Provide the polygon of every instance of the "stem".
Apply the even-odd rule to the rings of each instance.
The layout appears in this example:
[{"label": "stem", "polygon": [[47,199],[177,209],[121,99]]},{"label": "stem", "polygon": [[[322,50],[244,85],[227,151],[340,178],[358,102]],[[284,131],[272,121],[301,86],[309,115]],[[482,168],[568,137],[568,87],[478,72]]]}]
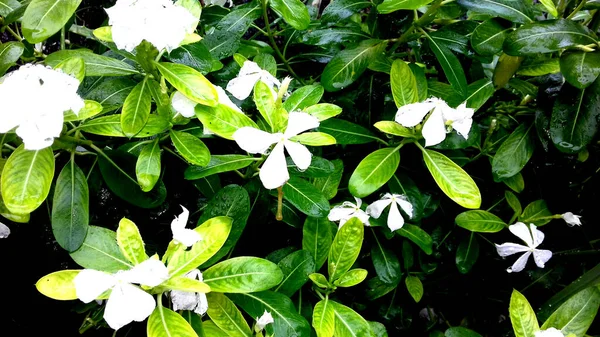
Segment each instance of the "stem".
[{"label": "stem", "polygon": [[281,221],[283,220],[282,208],[283,196],[283,192],[282,187],[278,187],[277,189],[278,193],[278,202],[277,207],[276,220]]},{"label": "stem", "polygon": [[9,27],[10,26],[6,26],[6,30],[14,37],[20,42],[23,41],[23,38]]},{"label": "stem", "polygon": [[566,18],[568,20],[572,19],[577,13],[578,12],[584,7],[587,1],[588,0],[581,0],[581,2],[579,4]]},{"label": "stem", "polygon": [[60,46],[61,50],[65,50],[66,49],[65,36],[66,34],[65,27],[64,25],[61,29],[60,42]]}]

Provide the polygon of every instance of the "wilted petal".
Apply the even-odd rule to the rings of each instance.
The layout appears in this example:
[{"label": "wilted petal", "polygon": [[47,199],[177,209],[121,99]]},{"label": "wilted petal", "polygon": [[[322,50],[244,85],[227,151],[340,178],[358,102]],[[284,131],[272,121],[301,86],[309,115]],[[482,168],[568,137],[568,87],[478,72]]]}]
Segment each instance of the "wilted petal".
[{"label": "wilted petal", "polygon": [[310,166],[312,159],[312,155],[305,145],[288,140],[285,140],[284,143],[286,149],[293,161],[296,166],[299,170],[306,170]]},{"label": "wilted petal", "polygon": [[269,312],[265,310],[265,311],[261,317],[256,319],[258,320],[257,321],[255,329],[258,333],[259,332],[263,330],[267,324],[270,324],[274,322],[273,318],[270,312]]},{"label": "wilted petal", "polygon": [[0,223],[0,238],[6,238],[10,235],[10,231],[9,227],[5,225],[2,223]]},{"label": "wilted petal", "polygon": [[387,224],[390,230],[393,231],[397,230],[403,227],[404,223],[404,220],[398,208],[398,205],[394,202],[392,202],[390,207],[389,216],[388,214]]},{"label": "wilted petal", "polygon": [[303,112],[290,112],[288,119],[288,124],[285,132],[284,133],[285,138],[288,139],[301,133],[308,130],[316,128],[319,126],[319,122],[317,118],[307,113]]},{"label": "wilted petal", "polygon": [[569,226],[573,226],[575,225],[579,226],[582,224],[580,220],[581,216],[573,214],[572,212],[566,212],[561,216]]},{"label": "wilted petal", "polygon": [[117,282],[114,276],[100,271],[89,269],[85,269],[80,271],[73,281],[75,288],[77,297],[84,303],[88,303],[96,299],[103,293],[113,287]]},{"label": "wilted petal", "polygon": [[275,146],[260,170],[259,177],[265,188],[272,189],[282,186],[289,180],[289,174],[287,169],[287,165],[284,153],[284,145],[280,143]]},{"label": "wilted petal", "polygon": [[169,278],[167,267],[159,260],[150,258],[126,271],[121,272],[116,275],[120,280],[130,283],[135,283],[152,287],[154,287],[162,283]]},{"label": "wilted petal", "polygon": [[282,138],[282,134],[273,134],[251,127],[242,127],[236,131],[233,135],[234,140],[235,140],[239,147],[248,152],[254,154],[258,153],[265,154],[272,144],[276,143]]},{"label": "wilted petal", "polygon": [[533,251],[533,253],[534,261],[538,267],[543,268],[545,267],[545,263],[552,257],[552,252],[549,250],[537,250],[537,249]]},{"label": "wilted petal", "polygon": [[251,93],[256,83],[261,77],[260,73],[256,73],[247,75],[242,75],[240,70],[240,75],[228,82],[226,89],[228,91],[236,98],[240,100],[246,99]]},{"label": "wilted petal", "polygon": [[424,101],[426,102],[414,103],[406,105],[399,108],[397,112],[395,117],[395,121],[405,127],[413,127],[417,125],[422,122],[425,116],[435,107],[435,103]]},{"label": "wilted petal", "polygon": [[113,289],[107,302],[104,314],[104,318],[110,327],[117,330],[133,321],[140,322],[144,320],[151,314],[155,307],[155,302],[154,297],[137,287],[127,283],[122,283],[116,285]]},{"label": "wilted petal", "polygon": [[177,91],[173,96],[171,104],[174,110],[178,113],[187,118],[191,118],[195,116],[195,107],[197,103],[191,100],[184,95]]},{"label": "wilted petal", "polygon": [[199,293],[197,294],[198,302],[196,308],[195,307],[194,312],[200,315],[204,315],[207,311],[208,309],[208,301],[205,293]]},{"label": "wilted petal", "polygon": [[425,122],[422,129],[422,134],[425,139],[425,146],[431,146],[436,145],[442,142],[446,137],[446,128],[443,117],[442,111],[436,107]]},{"label": "wilted petal", "polygon": [[531,250],[521,255],[511,267],[507,269],[507,272],[511,273],[512,272],[518,272],[522,271],[525,267],[528,259],[531,254]]},{"label": "wilted petal", "polygon": [[177,311],[180,310],[187,310],[191,311],[195,310],[198,304],[198,298],[197,294],[193,292],[189,292],[173,290],[171,293],[171,299],[173,306],[173,310]]},{"label": "wilted petal", "polygon": [[496,244],[496,248],[498,253],[501,257],[504,257],[512,255],[521,252],[525,252],[531,250],[526,246],[522,245],[513,243],[505,243],[501,245]]},{"label": "wilted petal", "polygon": [[529,229],[525,224],[521,222],[518,222],[514,224],[509,226],[509,231],[522,240],[531,248],[535,248],[531,233]]},{"label": "wilted petal", "polygon": [[376,219],[378,219],[381,215],[384,209],[392,203],[392,199],[383,199],[374,202],[367,207],[366,212],[367,214]]}]

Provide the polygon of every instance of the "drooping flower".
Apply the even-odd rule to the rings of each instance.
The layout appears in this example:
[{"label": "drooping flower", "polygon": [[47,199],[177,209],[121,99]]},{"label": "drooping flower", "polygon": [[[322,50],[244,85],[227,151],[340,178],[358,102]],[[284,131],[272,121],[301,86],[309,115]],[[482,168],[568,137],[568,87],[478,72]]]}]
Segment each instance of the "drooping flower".
[{"label": "drooping flower", "polygon": [[[195,116],[195,108],[198,103],[191,100],[184,95],[177,91],[172,98],[171,104],[174,110],[179,114],[187,118],[191,118]],[[233,103],[227,94],[222,88],[218,86],[213,86],[216,88],[218,95],[218,100],[219,104],[225,105],[237,111],[241,112],[241,110],[238,106]]]},{"label": "drooping flower", "polygon": [[236,78],[232,79],[227,85],[226,90],[230,92],[235,97],[240,100],[244,100],[249,96],[257,82],[261,80],[271,88],[278,87],[281,85],[280,81],[267,71],[262,69],[254,62],[246,60],[240,70]]},{"label": "drooping flower", "polygon": [[523,253],[510,268],[507,269],[507,272],[519,272],[524,269],[528,260],[529,256],[533,254],[534,260],[537,266],[541,268],[545,268],[545,264],[552,256],[552,252],[548,250],[541,250],[536,248],[543,242],[545,236],[534,224],[530,224],[529,228],[523,222],[517,222],[516,224],[509,226],[509,230],[516,236],[528,245],[526,246],[514,243],[504,243],[501,245],[496,245],[497,251],[500,256],[504,257],[523,252]]},{"label": "drooping flower", "polygon": [[174,4],[172,0],[118,0],[113,7],[105,9],[108,15],[113,39],[118,48],[131,52],[144,40],[155,46],[159,51],[165,49],[169,52],[179,47],[186,35],[194,32],[199,20],[185,8]]},{"label": "drooping flower", "polygon": [[429,114],[423,125],[422,132],[427,147],[439,144],[446,138],[446,134],[453,129],[457,131],[458,134],[467,139],[472,125],[472,117],[475,109],[467,108],[465,103],[459,105],[456,109],[452,108],[443,100],[435,97],[431,97],[423,102],[408,104],[399,108],[395,117],[396,122],[406,127],[413,127],[422,122],[425,117]]},{"label": "drooping flower", "polygon": [[390,206],[387,222],[388,227],[392,231],[402,228],[404,224],[404,219],[399,210],[398,205],[409,217],[413,217],[413,206],[404,195],[386,193],[381,200],[376,201],[368,206],[366,210],[366,213],[374,218],[378,219],[381,215],[384,209]]},{"label": "drooping flower", "polygon": [[260,170],[259,176],[265,188],[272,189],[283,186],[289,177],[284,151],[286,150],[299,170],[305,170],[309,167],[312,160],[312,155],[305,146],[289,139],[305,131],[315,128],[319,126],[319,122],[317,118],[306,113],[302,112],[289,112],[288,124],[284,133],[270,133],[251,127],[243,127],[237,130],[233,135],[234,141],[244,150],[250,153],[255,154],[259,153],[266,154],[270,147],[275,144],[268,157]]},{"label": "drooping flower", "polygon": [[582,224],[580,218],[582,217],[581,216],[573,214],[572,212],[567,212],[561,215],[561,216],[564,221],[571,227],[576,225],[579,226]]},{"label": "drooping flower", "polygon": [[265,327],[266,325],[271,324],[275,321],[274,320],[270,312],[269,312],[265,310],[265,311],[261,317],[256,319],[258,320],[257,321],[255,327],[255,331],[258,332],[262,331]]},{"label": "drooping flower", "polygon": [[6,238],[10,235],[10,231],[9,227],[5,225],[2,223],[0,223],[0,239],[5,238]]},{"label": "drooping flower", "polygon": [[534,334],[535,337],[564,337],[564,334],[559,330],[555,328],[549,328],[549,329],[537,331]]},{"label": "drooping flower", "polygon": [[353,217],[357,217],[365,226],[370,226],[369,220],[370,216],[366,212],[361,209],[362,199],[354,197],[356,204],[346,201],[330,210],[328,217],[329,220],[335,222],[339,221],[339,226],[342,227],[349,219]]},{"label": "drooping flower", "polygon": [[[205,293],[201,293],[189,292],[173,290],[171,293],[171,299],[173,304],[173,308],[175,311],[180,310],[189,310],[201,315],[205,314],[208,309],[208,301]],[[194,269],[185,275],[185,277],[199,281],[203,281],[202,273],[198,269]]]},{"label": "drooping flower", "polygon": [[85,105],[83,99],[76,93],[80,83],[77,79],[57,70],[41,65],[28,64],[21,67],[17,70],[10,73],[0,80],[0,101],[3,105],[0,111],[0,133],[5,133],[16,127],[16,134],[23,139],[25,150],[39,150],[51,146],[55,137],[59,137],[63,127],[64,112],[70,110],[77,114]]},{"label": "drooping flower", "polygon": [[152,312],[156,305],[154,297],[132,283],[153,287],[157,286],[169,278],[167,268],[161,261],[151,258],[127,270],[111,274],[91,269],[84,269],[74,278],[74,282],[77,296],[83,303],[88,303],[94,300],[107,290],[111,290],[103,316],[110,327],[117,330],[133,321],[143,322]]},{"label": "drooping flower", "polygon": [[183,211],[180,215],[173,220],[171,224],[171,228],[173,235],[173,239],[174,241],[182,244],[187,247],[191,246],[202,239],[199,233],[191,229],[187,229],[186,226],[189,216],[189,211],[185,207],[181,206]]}]

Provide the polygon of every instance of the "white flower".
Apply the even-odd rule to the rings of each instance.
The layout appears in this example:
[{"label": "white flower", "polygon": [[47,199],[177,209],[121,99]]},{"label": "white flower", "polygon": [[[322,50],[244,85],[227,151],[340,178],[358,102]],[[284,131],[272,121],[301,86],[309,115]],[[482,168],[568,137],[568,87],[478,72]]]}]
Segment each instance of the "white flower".
[{"label": "white flower", "polygon": [[0,79],[0,102],[2,102],[2,109],[0,109],[0,133],[6,133],[17,126],[16,134],[23,139],[26,150],[39,150],[51,146],[55,137],[59,137],[63,127],[64,111],[72,110],[76,115],[85,106],[84,102],[77,93],[79,84],[78,80],[60,71],[41,65],[34,65],[28,64]]},{"label": "white flower", "polygon": [[312,160],[312,155],[305,146],[289,139],[307,130],[315,128],[319,126],[319,122],[317,118],[306,113],[302,112],[289,112],[288,124],[284,133],[277,133],[273,134],[251,127],[243,127],[237,130],[233,135],[234,141],[244,150],[253,154],[259,153],[266,154],[271,145],[276,144],[261,168],[259,176],[265,188],[269,189],[273,189],[284,185],[289,178],[284,151],[284,147],[299,170],[305,170],[309,167]]},{"label": "white flower", "polygon": [[255,330],[257,332],[259,332],[263,330],[267,324],[270,324],[274,322],[274,320],[270,312],[269,312],[265,310],[265,311],[261,317],[257,319]]},{"label": "white flower", "polygon": [[228,7],[231,7],[233,4],[232,0],[209,0],[205,2],[208,5],[213,5],[218,6],[225,7],[226,4],[229,4]]},{"label": "white flower", "polygon": [[173,239],[174,241],[182,244],[187,247],[191,246],[202,239],[199,233],[191,229],[187,229],[186,226],[189,216],[189,211],[185,207],[181,206],[183,211],[180,215],[173,220],[171,224],[171,228],[173,235]]},{"label": "white flower", "polygon": [[[191,100],[184,95],[177,91],[172,98],[171,104],[174,110],[179,114],[187,118],[191,118],[195,116],[195,108],[198,103]],[[225,105],[241,113],[241,109],[233,103],[225,91],[220,86],[215,86],[218,94],[218,100],[219,104]]]},{"label": "white flower", "polygon": [[455,109],[451,108],[446,102],[438,98],[433,97],[422,102],[405,105],[399,108],[395,117],[396,122],[406,127],[413,127],[422,122],[426,115],[431,111],[431,113],[423,125],[422,132],[426,142],[425,146],[431,146],[439,144],[445,139],[448,132],[447,126],[457,131],[458,134],[467,139],[472,125],[472,117],[475,109],[467,108],[465,102]]},{"label": "white flower", "polygon": [[386,207],[390,206],[390,210],[388,215],[387,224],[390,230],[394,231],[402,228],[404,224],[404,220],[399,210],[398,206],[400,206],[409,217],[413,217],[413,206],[404,195],[386,193],[381,200],[375,202],[369,205],[366,210],[367,214],[377,219],[379,218]]},{"label": "white flower", "polygon": [[144,40],[149,42],[156,47],[159,51],[165,49],[170,52],[178,47],[188,34],[194,33],[199,20],[185,8],[174,4],[172,0],[118,0],[113,7],[105,9],[109,17],[109,25],[111,25],[112,37],[118,48],[131,52]]},{"label": "white flower", "polygon": [[[208,309],[208,303],[207,299],[206,294],[202,293],[187,292],[174,290],[171,293],[171,298],[173,305],[173,310],[188,310],[193,311],[199,315],[203,315]],[[184,276],[188,278],[193,279],[200,281],[203,281],[202,273],[198,269],[194,269]]]},{"label": "white flower", "polygon": [[567,212],[561,215],[561,216],[569,226],[573,226],[575,225],[579,226],[582,224],[580,218],[582,217],[581,216],[573,214],[572,212]]},{"label": "white flower", "polygon": [[353,217],[357,217],[365,226],[370,226],[369,220],[370,216],[366,212],[361,209],[362,199],[354,197],[356,204],[346,201],[339,205],[334,207],[330,212],[327,218],[331,221],[339,221],[339,227],[343,226],[349,219]]},{"label": "white flower", "polygon": [[[257,82],[261,80],[271,88],[277,86],[278,88],[281,84],[278,80],[267,71],[262,69],[254,62],[246,60],[240,70],[236,78],[232,79],[227,85],[226,90],[230,92],[235,97],[240,100],[244,100],[249,96]],[[277,94],[273,91],[274,95]]]},{"label": "white flower", "polygon": [[107,290],[112,289],[104,313],[104,318],[110,327],[117,330],[135,320],[139,322],[143,321],[152,313],[156,304],[153,296],[131,283],[135,283],[151,287],[157,286],[169,278],[167,268],[161,261],[154,259],[149,259],[128,270],[112,274],[90,269],[84,269],[74,278],[74,282],[77,296],[83,303],[88,303],[94,300]]},{"label": "white flower", "polygon": [[10,235],[10,231],[9,227],[5,225],[2,223],[0,223],[0,239],[2,238],[6,238]]},{"label": "white flower", "polygon": [[544,235],[534,224],[530,224],[529,228],[523,222],[517,222],[516,224],[509,226],[509,230],[515,235],[525,242],[528,246],[512,243],[505,243],[501,245],[496,245],[498,254],[503,257],[509,256],[517,253],[524,252],[511,267],[507,269],[507,272],[521,272],[525,267],[529,256],[533,254],[534,260],[537,266],[544,269],[545,264],[552,256],[552,252],[548,250],[540,250],[536,248],[544,241]]},{"label": "white flower", "polygon": [[537,331],[534,334],[535,337],[564,337],[564,334],[559,330],[555,328],[549,328],[549,329]]}]

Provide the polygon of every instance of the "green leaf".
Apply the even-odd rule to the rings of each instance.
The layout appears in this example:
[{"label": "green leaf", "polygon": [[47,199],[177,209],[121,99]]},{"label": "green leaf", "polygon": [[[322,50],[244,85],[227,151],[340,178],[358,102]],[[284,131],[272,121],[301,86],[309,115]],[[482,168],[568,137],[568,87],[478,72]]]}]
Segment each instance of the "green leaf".
[{"label": "green leaf", "polygon": [[310,253],[315,263],[315,270],[319,270],[327,259],[331,245],[333,241],[333,236],[331,230],[331,222],[326,218],[321,218],[307,217],[304,223],[303,230],[302,249]]},{"label": "green leaf", "polygon": [[334,117],[338,115],[342,112],[342,108],[336,105],[327,103],[322,103],[320,104],[316,104],[308,107],[304,109],[304,113],[305,112],[315,117],[320,121],[326,120],[330,118]]},{"label": "green leaf", "polygon": [[41,150],[32,151],[26,150],[22,144],[12,153],[3,168],[1,178],[1,191],[3,200],[6,207],[10,212],[19,215],[29,214],[38,208],[44,201],[49,193],[54,174],[55,166],[54,156],[50,146]]},{"label": "green leaf", "polygon": [[597,79],[600,74],[600,52],[567,51],[560,56],[560,70],[567,82],[580,89],[583,89],[591,85]]},{"label": "green leaf", "polygon": [[338,279],[350,269],[356,260],[360,252],[364,236],[364,226],[358,218],[351,218],[340,228],[335,236],[328,255],[328,264],[329,280],[334,281]]},{"label": "green leaf", "polygon": [[543,323],[542,330],[552,327],[560,330],[565,336],[572,334],[579,336],[584,336],[591,324],[592,324],[600,306],[600,289],[592,286],[579,292],[564,303]]},{"label": "green leaf", "polygon": [[412,179],[405,175],[401,173],[396,173],[388,183],[389,192],[405,195],[413,207],[413,216],[410,218],[415,221],[420,220],[423,215],[424,211],[424,207],[423,200],[421,192]]},{"label": "green leaf", "polygon": [[86,76],[90,77],[99,76],[125,76],[139,73],[133,66],[125,62],[106,56],[96,54],[86,49],[78,49],[76,50],[60,50],[49,55],[44,61],[47,65],[53,68],[64,60],[75,57],[79,57],[84,60],[85,66]]},{"label": "green leaf", "polygon": [[371,247],[371,256],[374,268],[378,276],[383,282],[396,284],[400,281],[401,273],[400,263],[395,253],[384,245],[376,235],[374,230],[372,230],[375,241],[376,244]]},{"label": "green leaf", "polygon": [[264,119],[271,128],[271,131],[276,132],[282,131],[287,126],[287,113],[277,108],[276,101],[273,95],[272,90],[267,84],[260,80],[255,84],[254,89],[253,97],[257,108]]},{"label": "green leaf", "polygon": [[205,166],[209,165],[211,159],[210,152],[206,145],[201,140],[189,133],[173,130],[171,130],[169,135],[173,144],[179,153],[192,165]]},{"label": "green leaf", "polygon": [[309,27],[310,22],[310,18],[307,7],[299,0],[270,0],[269,4],[272,10],[276,12],[279,16],[283,17],[284,21],[297,30],[304,30]]},{"label": "green leaf", "polygon": [[382,14],[388,14],[398,10],[415,10],[428,4],[434,1],[432,0],[385,0],[377,6],[378,12]]},{"label": "green leaf", "polygon": [[176,290],[188,292],[207,293],[211,291],[209,286],[203,282],[199,281],[195,279],[191,279],[185,276],[178,277],[172,278],[164,282],[160,286],[161,288],[165,288],[169,290]]},{"label": "green leaf", "polygon": [[218,94],[211,82],[206,79],[203,75],[194,69],[185,65],[165,62],[158,62],[160,63],[155,63],[159,71],[170,84],[189,99],[200,104],[208,106],[218,106]]},{"label": "green leaf", "polygon": [[228,57],[232,56],[240,47],[240,36],[236,33],[225,30],[216,30],[210,34],[205,35],[201,43],[204,44],[209,51],[212,56],[218,60],[221,60]]},{"label": "green leaf", "polygon": [[405,127],[394,121],[379,121],[373,125],[382,132],[392,135],[409,138],[414,137],[415,135],[412,130]]},{"label": "green leaf", "polygon": [[[495,90],[493,82],[487,79],[482,79],[469,84],[467,89],[468,93],[467,100],[467,107],[472,108],[476,110],[485,104],[494,94]],[[474,135],[473,133],[478,131],[479,129],[477,125],[473,125],[469,134],[469,138],[465,141],[469,144],[474,137],[476,143],[479,141],[479,136]]]},{"label": "green leaf", "polygon": [[[16,64],[16,63],[20,58],[23,53],[24,49],[24,45],[20,42],[10,41],[0,45],[0,76],[3,76],[9,68]],[[0,11],[2,10],[1,1],[0,2]]]},{"label": "green leaf", "polygon": [[445,337],[482,337],[481,335],[469,329],[462,327],[454,327],[447,329],[444,334]]},{"label": "green leaf", "polygon": [[85,268],[114,273],[120,270],[127,270],[132,268],[133,266],[122,254],[117,243],[115,232],[102,227],[90,226],[84,241],[80,248],[77,251],[70,253],[71,258],[79,265]]},{"label": "green leaf", "polygon": [[22,27],[23,35],[29,43],[34,44],[45,40],[59,31],[67,22],[75,12],[82,0],[32,0],[25,11],[22,20]]},{"label": "green leaf", "polygon": [[553,143],[561,152],[570,153],[576,153],[582,151],[594,138],[597,132],[598,125],[598,121],[600,117],[600,80],[596,80],[593,85],[585,89],[576,89],[566,84],[563,85],[554,104],[550,125],[550,135]]},{"label": "green leaf", "polygon": [[[315,46],[331,46],[331,44],[348,43],[356,42],[360,40],[370,37],[359,29],[353,28],[343,28],[333,27],[329,28],[309,30],[302,35],[301,38],[302,43]],[[343,0],[338,1],[330,3],[330,6],[345,1]],[[358,2],[360,3],[369,5],[369,2]],[[325,10],[327,10],[328,6]]]},{"label": "green leaf", "polygon": [[516,337],[534,337],[535,332],[539,330],[539,327],[535,313],[526,298],[516,290],[513,290],[510,301],[509,309],[509,313],[514,332]]},{"label": "green leaf", "polygon": [[74,300],[78,299],[76,292],[75,285],[73,281],[75,277],[79,274],[80,270],[62,270],[47,275],[39,279],[36,284],[36,289],[42,294],[50,298],[57,300]]},{"label": "green leaf", "polygon": [[335,145],[336,141],[334,137],[326,133],[320,132],[306,132],[299,135],[290,138],[291,141],[295,141],[299,142],[304,145],[313,146],[320,146]]},{"label": "green leaf", "polygon": [[0,16],[6,17],[6,16],[14,11],[20,7],[22,5],[16,0],[0,0]]},{"label": "green leaf", "polygon": [[138,134],[146,124],[150,115],[152,99],[148,86],[148,79],[146,76],[143,81],[136,85],[125,100],[121,115],[121,127],[124,134],[130,138]]},{"label": "green leaf", "polygon": [[89,100],[84,100],[84,107],[79,111],[77,115],[70,110],[64,112],[64,122],[69,122],[82,120],[87,119],[96,115],[102,112],[103,108],[101,104],[97,102]]},{"label": "green leaf", "polygon": [[481,195],[477,186],[473,180],[464,170],[451,160],[439,152],[428,150],[422,148],[423,156],[426,165],[431,174],[438,185],[447,196],[460,205],[466,208],[476,209],[480,207],[481,203]]},{"label": "green leaf", "polygon": [[143,146],[136,163],[136,174],[137,180],[143,192],[150,192],[156,185],[160,177],[161,169],[161,151],[158,137],[151,143]]},{"label": "green leaf", "polygon": [[518,75],[531,76],[539,76],[556,73],[560,72],[560,66],[558,58],[547,58],[531,57],[527,57],[520,66],[517,72]]},{"label": "green leaf", "polygon": [[513,132],[502,144],[498,149],[492,161],[492,171],[495,181],[499,181],[513,176],[520,172],[527,163],[533,154],[535,148],[533,128],[533,124],[529,125],[521,123]]},{"label": "green leaf", "polygon": [[357,144],[366,144],[378,140],[378,138],[369,130],[359,125],[340,119],[335,118],[333,119],[329,119],[321,122],[317,130],[332,135],[340,145]]},{"label": "green leaf", "polygon": [[136,265],[148,259],[148,257],[145,251],[145,246],[138,228],[133,222],[123,217],[119,223],[119,227],[117,228],[116,235],[117,243],[122,254],[132,263]]},{"label": "green leaf", "polygon": [[362,198],[371,194],[377,190],[389,181],[399,166],[400,160],[400,155],[397,148],[382,148],[370,154],[361,161],[350,178],[348,187],[351,194],[357,197]]},{"label": "green leaf", "polygon": [[315,84],[301,87],[294,91],[286,100],[283,104],[283,107],[289,112],[301,110],[316,104],[320,101],[324,93],[324,89],[321,85]]},{"label": "green leaf", "polygon": [[[210,320],[206,320],[199,323],[202,325],[202,331],[204,334],[204,337],[229,337],[229,335],[218,327]],[[192,326],[194,327],[194,321],[201,321],[200,316],[192,312],[188,311],[187,313],[192,319]],[[199,329],[195,329],[197,333]],[[202,337],[203,336],[199,334]]]},{"label": "green leaf", "polygon": [[334,171],[335,167],[333,163],[327,160],[313,155],[310,166],[305,170],[299,170],[293,161],[290,157],[286,158],[287,165],[288,169],[292,174],[296,174],[303,175],[309,177],[327,177],[331,175]]},{"label": "green leaf", "polygon": [[85,175],[72,159],[64,167],[60,173],[57,180],[53,199],[51,223],[52,221],[52,230],[57,242],[61,247],[69,252],[72,252],[80,248],[86,237],[89,225],[89,196],[88,183]]},{"label": "green leaf", "polygon": [[385,48],[386,43],[379,40],[370,39],[363,41],[355,47],[346,49],[340,52],[332,58],[323,71],[321,78],[321,83],[327,91],[332,92],[341,90],[355,82],[362,74],[366,69],[372,57]]},{"label": "green leaf", "polygon": [[373,337],[373,333],[367,321],[361,316],[350,308],[336,302],[330,301],[331,306],[334,310],[335,322],[335,329],[334,336],[339,337]]},{"label": "green leaf", "polygon": [[553,215],[548,208],[546,202],[543,200],[537,200],[527,205],[523,212],[519,217],[519,221],[523,222],[528,225],[528,224],[532,223],[537,226],[542,226],[548,223],[552,220]]},{"label": "green leaf", "polygon": [[230,337],[251,337],[252,333],[242,314],[232,301],[222,294],[210,292],[212,293],[207,294],[208,304],[208,309],[207,313],[213,323],[214,323]]},{"label": "green leaf", "polygon": [[504,183],[515,192],[519,193],[523,191],[525,186],[524,180],[521,173],[518,173],[518,174],[512,177],[507,178],[501,181]]},{"label": "green leaf", "polygon": [[283,279],[279,285],[273,290],[290,297],[298,291],[310,278],[307,276],[315,272],[315,261],[311,253],[306,250],[299,250],[287,256],[280,261],[277,264],[283,274]]},{"label": "green leaf", "polygon": [[176,336],[199,337],[189,323],[179,314],[159,304],[148,318],[147,329],[147,337],[167,337]]},{"label": "green leaf", "polygon": [[313,282],[313,283],[319,287],[326,289],[326,288],[330,287],[330,285],[326,278],[323,274],[317,273],[312,273],[314,274],[310,274],[309,277]]},{"label": "green leaf", "polygon": [[499,0],[458,0],[458,4],[474,12],[503,18],[513,22],[522,23],[526,23],[533,22],[533,9],[530,3],[525,1]]},{"label": "green leaf", "polygon": [[479,54],[485,56],[491,56],[497,54],[502,51],[503,44],[506,37],[512,30],[512,23],[498,18],[491,18],[480,24],[473,32],[470,39],[472,48]]},{"label": "green leaf", "polygon": [[258,64],[259,67],[267,71],[272,75],[276,77],[277,77],[277,62],[274,57],[270,54],[264,53],[260,53],[254,57],[253,61]]},{"label": "green leaf", "polygon": [[422,249],[427,255],[431,255],[432,253],[433,240],[429,234],[419,227],[411,224],[405,223],[403,227],[399,229],[396,233],[401,236],[406,237]]},{"label": "green leaf", "polygon": [[507,227],[507,224],[501,219],[495,215],[487,211],[481,210],[472,210],[461,213],[455,218],[455,222],[458,226],[466,229],[472,232],[487,233],[496,233]]},{"label": "green leaf", "polygon": [[[79,127],[81,131],[102,136],[115,137],[125,137],[121,127],[121,119],[120,115],[110,115],[96,118],[86,121]],[[170,123],[158,115],[152,114],[151,113],[145,126],[134,138],[141,138],[150,137],[162,133],[166,129],[172,127]]]},{"label": "green leaf", "polygon": [[559,17],[558,12],[553,0],[540,0],[540,3],[544,6],[548,13],[555,17]]},{"label": "green leaf", "polygon": [[[325,177],[318,177],[313,180],[313,184],[318,190],[322,192],[326,199],[329,200],[333,199],[337,195],[339,185],[343,174],[343,162],[338,159],[331,161],[332,165],[333,163],[334,170]],[[313,159],[314,162],[314,156]]]},{"label": "green leaf", "polygon": [[431,32],[430,37],[437,43],[446,47],[452,51],[461,54],[467,54],[469,51],[469,38],[453,30],[437,30],[439,31]]},{"label": "green leaf", "polygon": [[467,83],[464,71],[458,58],[453,54],[449,48],[436,42],[430,35],[427,35],[430,47],[441,66],[447,79],[450,83],[455,91],[459,93],[461,97],[465,97],[467,93]]},{"label": "green leaf", "polygon": [[507,37],[504,43],[504,52],[510,55],[517,56],[525,54],[548,53],[558,51],[564,48],[580,45],[595,44],[596,40],[591,35],[590,31],[580,24],[570,20],[561,19],[559,20],[549,20],[533,23],[525,24]]},{"label": "green leaf", "polygon": [[187,168],[184,174],[185,179],[190,180],[194,180],[199,179],[216,174],[235,170],[247,167],[256,161],[256,158],[242,155],[212,155],[207,165],[202,167],[195,166],[191,166]]},{"label": "green leaf", "polygon": [[343,0],[336,0],[329,3],[325,8],[320,19],[324,22],[332,22],[336,23],[350,17],[354,14],[365,8],[369,7],[374,5],[369,1]]},{"label": "green leaf", "polygon": [[321,217],[325,217],[329,213],[330,207],[329,203],[322,193],[311,184],[307,182],[303,179],[295,176],[292,176],[283,187],[283,197],[298,209],[306,215],[320,218]]},{"label": "green leaf", "polygon": [[312,318],[312,325],[315,330],[318,337],[334,337],[335,319],[335,313],[328,298],[325,298],[317,303],[314,308]]},{"label": "green leaf", "polygon": [[508,191],[505,191],[505,197],[509,205],[518,216],[522,213],[522,207],[520,202],[518,198],[515,194],[510,191],[506,190]]},{"label": "green leaf", "polygon": [[100,104],[104,113],[118,109],[123,105],[126,98],[129,94],[136,84],[133,80],[123,77],[104,77],[92,88],[83,96],[86,99],[96,101]]},{"label": "green leaf", "polygon": [[205,74],[219,70],[224,66],[221,62],[212,56],[207,47],[201,42],[184,45],[172,51],[165,56],[172,62],[185,65],[192,68],[205,75]]},{"label": "green leaf", "polygon": [[226,105],[220,104],[214,107],[198,105],[195,110],[196,116],[204,126],[217,135],[226,139],[233,140],[233,135],[239,128],[246,127],[251,127],[258,128],[258,126],[247,116],[242,112],[236,110]]},{"label": "green leaf", "polygon": [[397,107],[399,107],[417,102],[419,99],[416,78],[407,63],[400,59],[396,59],[392,64],[390,76],[392,94]]},{"label": "green leaf", "polygon": [[462,240],[459,245],[456,254],[456,260],[455,258],[456,265],[460,273],[467,274],[471,269],[477,260],[479,255],[479,244],[473,232],[469,237]]},{"label": "green leaf", "polygon": [[421,299],[423,295],[424,291],[423,286],[421,281],[418,277],[410,275],[408,275],[405,280],[405,284],[408,291],[412,298],[418,303]]},{"label": "green leaf", "polygon": [[368,274],[368,270],[358,268],[356,269],[352,269],[348,271],[339,277],[334,283],[335,286],[342,287],[351,287],[356,285],[360,283],[365,280]]},{"label": "green leaf", "polygon": [[236,293],[242,293],[262,291],[278,285],[282,280],[284,275],[281,270],[276,264],[264,259],[253,257],[235,257],[219,263],[211,267],[203,272],[204,283],[210,286],[212,292]]}]

